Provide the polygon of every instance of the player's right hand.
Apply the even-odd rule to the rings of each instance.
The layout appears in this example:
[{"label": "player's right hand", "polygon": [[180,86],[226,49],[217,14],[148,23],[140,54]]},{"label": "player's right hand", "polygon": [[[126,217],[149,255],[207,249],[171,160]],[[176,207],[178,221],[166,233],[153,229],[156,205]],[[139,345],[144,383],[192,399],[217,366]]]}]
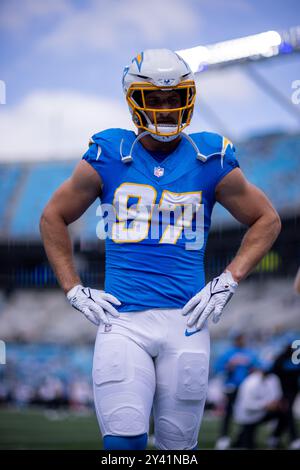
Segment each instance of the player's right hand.
[{"label": "player's right hand", "polygon": [[116,318],[119,317],[119,312],[114,308],[112,304],[119,306],[121,303],[117,298],[110,294],[100,290],[94,289],[80,285],[76,285],[66,294],[67,298],[72,306],[77,310],[84,314],[86,318],[96,325],[98,325],[102,322],[105,324],[110,324],[109,315],[110,315]]}]

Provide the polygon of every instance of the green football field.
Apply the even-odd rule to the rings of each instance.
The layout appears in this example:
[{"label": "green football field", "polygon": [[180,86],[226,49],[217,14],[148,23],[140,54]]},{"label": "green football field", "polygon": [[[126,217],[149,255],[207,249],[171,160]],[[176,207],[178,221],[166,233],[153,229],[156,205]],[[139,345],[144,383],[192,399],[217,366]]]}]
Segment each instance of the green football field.
[{"label": "green football field", "polygon": [[[34,409],[18,410],[14,409],[2,408],[0,411],[0,449],[98,449],[102,449],[102,442],[99,434],[97,421],[93,413],[83,414],[68,411],[64,412],[43,411]],[[205,417],[199,436],[199,448],[213,448],[217,434],[219,423],[216,419]],[[258,436],[258,441],[259,447],[264,447],[265,439],[269,429],[264,425],[260,430]]]}]

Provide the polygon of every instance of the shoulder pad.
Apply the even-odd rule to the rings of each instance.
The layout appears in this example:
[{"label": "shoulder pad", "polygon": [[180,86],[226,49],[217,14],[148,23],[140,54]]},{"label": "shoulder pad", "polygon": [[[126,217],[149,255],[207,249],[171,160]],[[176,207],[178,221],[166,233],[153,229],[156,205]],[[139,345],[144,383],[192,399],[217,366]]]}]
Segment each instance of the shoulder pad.
[{"label": "shoulder pad", "polygon": [[196,142],[200,151],[201,161],[206,162],[210,157],[217,156],[221,156],[221,163],[223,167],[223,161],[225,154],[229,155],[233,154],[235,150],[233,145],[231,141],[227,138],[216,133],[206,132],[199,133],[190,135]]},{"label": "shoulder pad", "polygon": [[106,142],[107,144],[111,143],[113,144],[121,140],[128,131],[124,129],[116,128],[110,128],[112,129],[107,129],[103,131],[97,133],[92,136],[92,141],[97,144],[100,144]]},{"label": "shoulder pad", "polygon": [[101,146],[94,141],[94,140],[92,136],[89,140],[89,144],[88,142],[89,149],[94,145],[96,146],[97,152],[97,154],[95,151],[95,159],[98,160],[101,154],[102,150]]},{"label": "shoulder pad", "polygon": [[120,142],[127,131],[122,129],[116,128],[112,128],[97,133],[93,135],[89,141],[89,147],[95,144],[97,147],[97,151],[96,160],[98,160],[101,154],[106,152],[111,155],[113,154],[113,150],[119,148]]}]

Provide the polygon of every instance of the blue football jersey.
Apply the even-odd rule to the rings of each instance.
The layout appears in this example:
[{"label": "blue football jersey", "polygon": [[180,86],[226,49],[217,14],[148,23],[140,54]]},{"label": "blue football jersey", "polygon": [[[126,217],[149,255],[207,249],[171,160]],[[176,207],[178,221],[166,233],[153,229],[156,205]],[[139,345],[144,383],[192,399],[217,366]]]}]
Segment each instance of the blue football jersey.
[{"label": "blue football jersey", "polygon": [[215,188],[222,178],[239,165],[234,154],[234,147],[227,139],[217,134],[205,132],[190,135],[203,156],[209,156],[205,162],[196,158],[196,151],[186,138],[182,138],[176,149],[158,162],[154,154],[147,151],[140,142],[136,143],[133,153],[133,162],[123,163],[120,156],[128,154],[137,135],[132,131],[119,129],[108,129],[93,136],[91,145],[83,157],[99,174],[103,183],[101,202],[103,209],[103,216],[108,212],[107,207],[113,207],[113,213],[108,218],[108,235],[106,239],[106,258],[105,291],[114,295],[121,301],[120,312],[144,310],[155,308],[180,308],[205,285],[204,260],[205,248],[211,221],[211,215],[215,201]]}]

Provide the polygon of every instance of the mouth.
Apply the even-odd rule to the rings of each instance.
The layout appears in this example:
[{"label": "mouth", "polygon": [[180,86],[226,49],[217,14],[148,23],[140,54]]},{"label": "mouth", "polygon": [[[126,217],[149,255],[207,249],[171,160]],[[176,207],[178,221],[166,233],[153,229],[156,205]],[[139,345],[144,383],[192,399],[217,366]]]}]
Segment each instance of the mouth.
[{"label": "mouth", "polygon": [[169,126],[171,127],[173,126],[177,126],[177,123],[168,121],[159,121],[158,120],[157,125],[165,126]]}]

